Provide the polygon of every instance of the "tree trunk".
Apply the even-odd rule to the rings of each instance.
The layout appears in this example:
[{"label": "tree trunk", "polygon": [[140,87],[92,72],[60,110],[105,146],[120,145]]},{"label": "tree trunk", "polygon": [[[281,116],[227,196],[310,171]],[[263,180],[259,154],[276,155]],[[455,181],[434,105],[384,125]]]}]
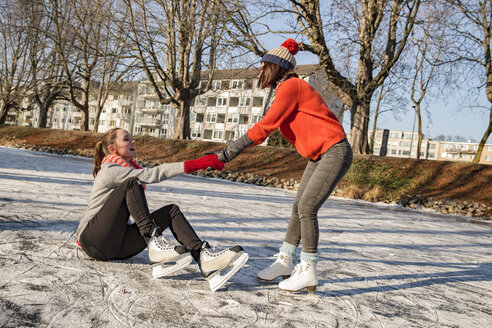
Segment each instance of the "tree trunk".
[{"label": "tree trunk", "polygon": [[370,152],[368,142],[368,130],[370,111],[370,102],[366,102],[358,103],[352,107],[351,112],[351,120],[350,143],[355,154],[369,154]]},{"label": "tree trunk", "polygon": [[40,103],[42,104],[38,104],[40,112],[39,115],[39,123],[38,127],[41,128],[46,128],[47,124],[48,108],[47,109],[48,105],[45,103]]},{"label": "tree trunk", "polygon": [[8,104],[2,103],[1,107],[0,108],[0,124],[5,124],[6,119],[8,111],[9,111],[10,107]]},{"label": "tree trunk", "polygon": [[376,130],[377,125],[377,121],[379,113],[379,107],[377,107],[375,113],[374,118],[373,127],[369,143],[369,148],[371,153],[374,154],[374,146]]},{"label": "tree trunk", "polygon": [[177,114],[177,119],[172,138],[177,139],[190,139],[190,105],[191,101],[188,99],[180,99],[180,107]]},{"label": "tree trunk", "polygon": [[416,109],[417,116],[418,122],[418,133],[417,150],[416,159],[420,159],[421,148],[422,138],[423,140],[422,129],[422,120],[421,116],[420,103],[418,103]]},{"label": "tree trunk", "polygon": [[491,105],[490,111],[489,122],[488,127],[483,136],[479,144],[476,155],[472,161],[472,163],[479,163],[482,153],[485,144],[489,137],[492,132],[492,107]]}]

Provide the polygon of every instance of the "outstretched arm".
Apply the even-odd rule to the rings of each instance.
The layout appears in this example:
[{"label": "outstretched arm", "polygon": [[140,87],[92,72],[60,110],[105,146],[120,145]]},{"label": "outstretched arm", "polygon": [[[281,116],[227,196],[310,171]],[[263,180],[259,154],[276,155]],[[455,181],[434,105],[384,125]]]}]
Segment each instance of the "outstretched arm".
[{"label": "outstretched arm", "polygon": [[221,162],[225,163],[229,162],[242,152],[245,149],[253,145],[253,141],[249,139],[248,134],[246,133],[238,139],[232,142],[227,143],[226,147],[218,153],[218,158]]}]

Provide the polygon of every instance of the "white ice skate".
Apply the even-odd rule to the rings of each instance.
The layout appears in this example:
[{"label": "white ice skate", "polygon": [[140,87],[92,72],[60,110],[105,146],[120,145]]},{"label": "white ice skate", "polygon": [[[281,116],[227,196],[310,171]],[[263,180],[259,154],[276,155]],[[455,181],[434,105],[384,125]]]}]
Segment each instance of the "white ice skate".
[{"label": "white ice skate", "polygon": [[257,278],[263,281],[271,281],[279,277],[286,279],[290,277],[293,269],[293,261],[291,257],[282,252],[280,252],[276,255],[277,257],[276,261],[266,268],[258,272]]},{"label": "white ice skate", "polygon": [[279,289],[283,291],[293,292],[297,292],[305,288],[310,292],[315,292],[318,282],[317,271],[317,267],[316,263],[312,263],[301,260],[300,264],[297,264],[290,278],[284,280],[279,283]]},{"label": "white ice skate", "polygon": [[203,277],[208,280],[209,287],[213,292],[223,287],[228,280],[241,268],[245,265],[249,257],[240,245],[217,253],[213,253],[208,247],[201,250],[198,264]]},{"label": "white ice skate", "polygon": [[156,264],[152,264],[152,274],[153,278],[160,278],[171,274],[191,264],[192,258],[191,254],[184,245],[177,245],[165,239],[161,234],[160,236],[154,237],[149,241],[148,249],[149,253],[149,261]]}]

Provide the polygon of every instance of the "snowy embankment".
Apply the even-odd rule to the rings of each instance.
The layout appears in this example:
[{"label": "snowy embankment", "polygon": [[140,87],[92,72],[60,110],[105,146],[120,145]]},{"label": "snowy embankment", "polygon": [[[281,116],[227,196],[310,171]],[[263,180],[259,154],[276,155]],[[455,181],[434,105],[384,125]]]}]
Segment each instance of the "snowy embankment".
[{"label": "snowy embankment", "polygon": [[250,255],[250,261],[223,289],[212,294],[194,264],[170,278],[153,280],[144,253],[127,261],[103,262],[78,259],[74,250],[74,231],[84,212],[92,181],[90,160],[0,147],[0,327],[38,326],[59,327],[287,327],[484,327],[492,325],[492,225],[475,223],[453,217],[355,201],[331,199],[319,210],[320,238],[319,287],[314,294],[290,294],[277,291],[276,284],[259,284],[256,279],[256,272],[270,263],[281,242],[290,213],[294,192],[184,175],[147,188],[150,209],[173,203],[178,204],[202,238],[218,246],[242,245]]}]

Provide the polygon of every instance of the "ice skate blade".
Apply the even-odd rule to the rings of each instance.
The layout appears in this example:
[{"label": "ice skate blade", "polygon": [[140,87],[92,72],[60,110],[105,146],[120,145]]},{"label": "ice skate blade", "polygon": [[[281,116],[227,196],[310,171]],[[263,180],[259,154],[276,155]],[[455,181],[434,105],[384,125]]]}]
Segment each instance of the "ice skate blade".
[{"label": "ice skate blade", "polygon": [[[244,266],[250,256],[246,252],[242,251],[237,254],[235,258],[230,265],[218,271],[213,274],[207,279],[209,283],[209,287],[213,293],[214,292],[224,286],[227,281],[240,269]],[[222,276],[220,273],[230,269],[227,273]]]},{"label": "ice skate blade", "polygon": [[313,293],[316,291],[317,286],[316,285],[314,286],[309,286],[303,287],[297,290],[290,290],[279,288],[280,291],[283,291],[291,293],[296,293],[302,291],[304,289],[306,289],[308,292]]},{"label": "ice skate blade", "polygon": [[281,277],[283,281],[284,280],[287,279],[291,276],[289,275],[280,275],[282,276],[278,276],[275,278],[270,280],[261,278],[257,276],[257,280],[262,283],[273,283],[277,278]]},{"label": "ice skate blade", "polygon": [[186,253],[177,258],[174,264],[164,263],[157,263],[152,265],[152,274],[153,278],[160,278],[171,274],[189,265],[192,261],[192,257],[190,253]]}]

